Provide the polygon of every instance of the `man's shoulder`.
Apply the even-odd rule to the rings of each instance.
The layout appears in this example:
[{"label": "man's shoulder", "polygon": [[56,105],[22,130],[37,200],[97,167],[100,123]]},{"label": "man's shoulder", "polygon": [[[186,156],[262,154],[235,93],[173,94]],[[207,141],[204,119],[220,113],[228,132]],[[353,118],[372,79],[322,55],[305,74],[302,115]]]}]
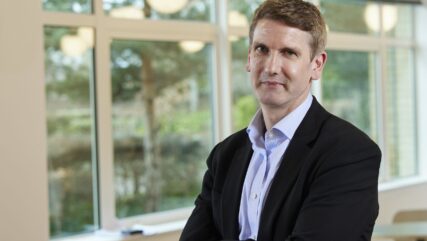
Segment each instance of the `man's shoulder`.
[{"label": "man's shoulder", "polygon": [[341,118],[331,114],[330,116],[323,126],[322,130],[320,135],[322,140],[328,140],[327,142],[332,146],[348,146],[357,149],[363,147],[370,147],[379,150],[378,146],[365,131],[362,130],[351,123]]},{"label": "man's shoulder", "polygon": [[222,170],[222,172],[226,172],[233,161],[236,153],[249,154],[251,150],[250,142],[246,132],[246,129],[242,129],[229,136],[222,141],[217,144],[211,152],[210,157],[208,160],[208,165],[212,165],[213,169],[211,169],[215,172],[218,170]]},{"label": "man's shoulder", "polygon": [[[342,143],[342,144],[363,142],[372,145],[376,145],[366,133],[351,123],[331,113],[326,109],[314,98],[312,105],[306,117],[305,121],[303,120],[302,126],[302,130],[307,131],[315,132],[316,139],[321,140],[321,143],[331,145],[331,143],[337,144]],[[305,135],[310,135],[306,133]]]},{"label": "man's shoulder", "polygon": [[248,136],[246,132],[246,128],[241,130],[236,132],[232,134],[223,140],[216,144],[211,153],[212,157],[215,159],[222,159],[226,158],[227,159],[234,156],[234,154],[239,150],[251,151],[251,145]]},{"label": "man's shoulder", "polygon": [[246,131],[246,128],[244,128],[232,134],[219,143],[218,144],[218,145],[220,148],[235,149],[239,147],[249,143],[249,140],[248,135]]}]

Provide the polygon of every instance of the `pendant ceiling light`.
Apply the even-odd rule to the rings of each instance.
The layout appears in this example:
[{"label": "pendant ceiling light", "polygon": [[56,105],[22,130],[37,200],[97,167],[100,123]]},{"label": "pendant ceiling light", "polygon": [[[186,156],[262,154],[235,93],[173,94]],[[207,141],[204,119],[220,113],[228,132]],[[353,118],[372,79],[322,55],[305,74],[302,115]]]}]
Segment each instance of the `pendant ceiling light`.
[{"label": "pendant ceiling light", "polygon": [[166,14],[170,14],[178,12],[183,9],[188,2],[188,0],[147,0],[151,7],[155,10],[160,13]]},{"label": "pendant ceiling light", "polygon": [[116,8],[110,11],[109,15],[112,17],[118,18],[135,19],[143,19],[144,17],[143,11],[141,9],[134,6],[124,6],[126,7],[122,7]]},{"label": "pendant ceiling light", "polygon": [[94,32],[93,28],[89,27],[79,27],[77,31],[77,36],[78,36],[87,44],[88,48],[93,48],[94,44]]},{"label": "pendant ceiling light", "polygon": [[87,44],[85,42],[82,38],[76,35],[66,35],[61,38],[61,40],[60,44],[61,50],[66,56],[77,57],[82,55],[88,48]]},{"label": "pendant ceiling light", "polygon": [[376,32],[380,31],[380,26],[382,22],[382,28],[385,32],[389,31],[395,27],[397,23],[398,17],[398,10],[396,6],[390,5],[383,5],[382,19],[380,19],[380,6],[377,4],[368,4],[365,9],[364,18],[367,25],[370,29]]},{"label": "pendant ceiling light", "polygon": [[205,43],[200,41],[181,41],[179,44],[180,47],[186,52],[190,53],[194,53],[200,51],[205,45]]},{"label": "pendant ceiling light", "polygon": [[234,10],[229,12],[228,19],[229,25],[233,26],[244,27],[249,25],[247,17],[243,14],[237,11]]}]

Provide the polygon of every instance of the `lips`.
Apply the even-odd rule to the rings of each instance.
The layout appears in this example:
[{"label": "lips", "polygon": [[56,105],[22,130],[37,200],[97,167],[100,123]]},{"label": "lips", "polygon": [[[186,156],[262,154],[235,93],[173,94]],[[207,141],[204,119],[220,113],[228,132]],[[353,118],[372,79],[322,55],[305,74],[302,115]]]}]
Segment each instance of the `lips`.
[{"label": "lips", "polygon": [[279,85],[284,86],[285,84],[284,82],[274,81],[266,80],[268,81],[261,81],[261,84],[269,86],[277,86]]},{"label": "lips", "polygon": [[260,84],[273,85],[285,85],[287,81],[286,82],[286,78],[283,77],[285,76],[275,75],[268,75],[263,73],[259,78]]},{"label": "lips", "polygon": [[270,84],[283,84],[285,83],[274,81],[264,81],[261,83]]}]

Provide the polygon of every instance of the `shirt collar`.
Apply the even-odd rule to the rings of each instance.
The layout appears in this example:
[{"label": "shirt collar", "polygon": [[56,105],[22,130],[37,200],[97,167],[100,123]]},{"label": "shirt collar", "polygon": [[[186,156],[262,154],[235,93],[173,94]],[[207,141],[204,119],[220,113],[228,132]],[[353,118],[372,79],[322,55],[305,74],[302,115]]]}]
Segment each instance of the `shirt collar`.
[{"label": "shirt collar", "polygon": [[[286,138],[291,139],[308,111],[311,105],[313,98],[310,93],[305,100],[295,109],[283,118],[272,127],[272,131],[278,133],[283,134]],[[256,113],[249,125],[246,131],[252,144],[258,146],[264,146],[264,138],[265,126],[261,109],[259,109]]]}]

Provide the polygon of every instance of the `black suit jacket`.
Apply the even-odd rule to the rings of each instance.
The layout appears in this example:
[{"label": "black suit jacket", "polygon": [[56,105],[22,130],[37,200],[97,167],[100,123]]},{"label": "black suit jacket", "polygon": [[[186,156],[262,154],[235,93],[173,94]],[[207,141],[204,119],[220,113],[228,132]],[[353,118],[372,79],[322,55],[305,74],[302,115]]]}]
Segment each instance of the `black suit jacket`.
[{"label": "black suit jacket", "polygon": [[[373,228],[378,212],[378,194],[377,187],[381,153],[378,147],[369,137],[352,125],[327,112],[314,98],[311,106],[296,132],[283,156],[278,170],[273,180],[260,217],[260,224],[257,241],[289,241],[293,240],[316,241],[347,241],[370,240]],[[215,146],[207,160],[208,169],[205,174],[201,192],[195,202],[196,206],[187,223],[180,238],[181,241],[201,241],[238,240],[239,232],[238,217],[242,188],[247,169],[253,152],[246,131],[242,129]]]}]

